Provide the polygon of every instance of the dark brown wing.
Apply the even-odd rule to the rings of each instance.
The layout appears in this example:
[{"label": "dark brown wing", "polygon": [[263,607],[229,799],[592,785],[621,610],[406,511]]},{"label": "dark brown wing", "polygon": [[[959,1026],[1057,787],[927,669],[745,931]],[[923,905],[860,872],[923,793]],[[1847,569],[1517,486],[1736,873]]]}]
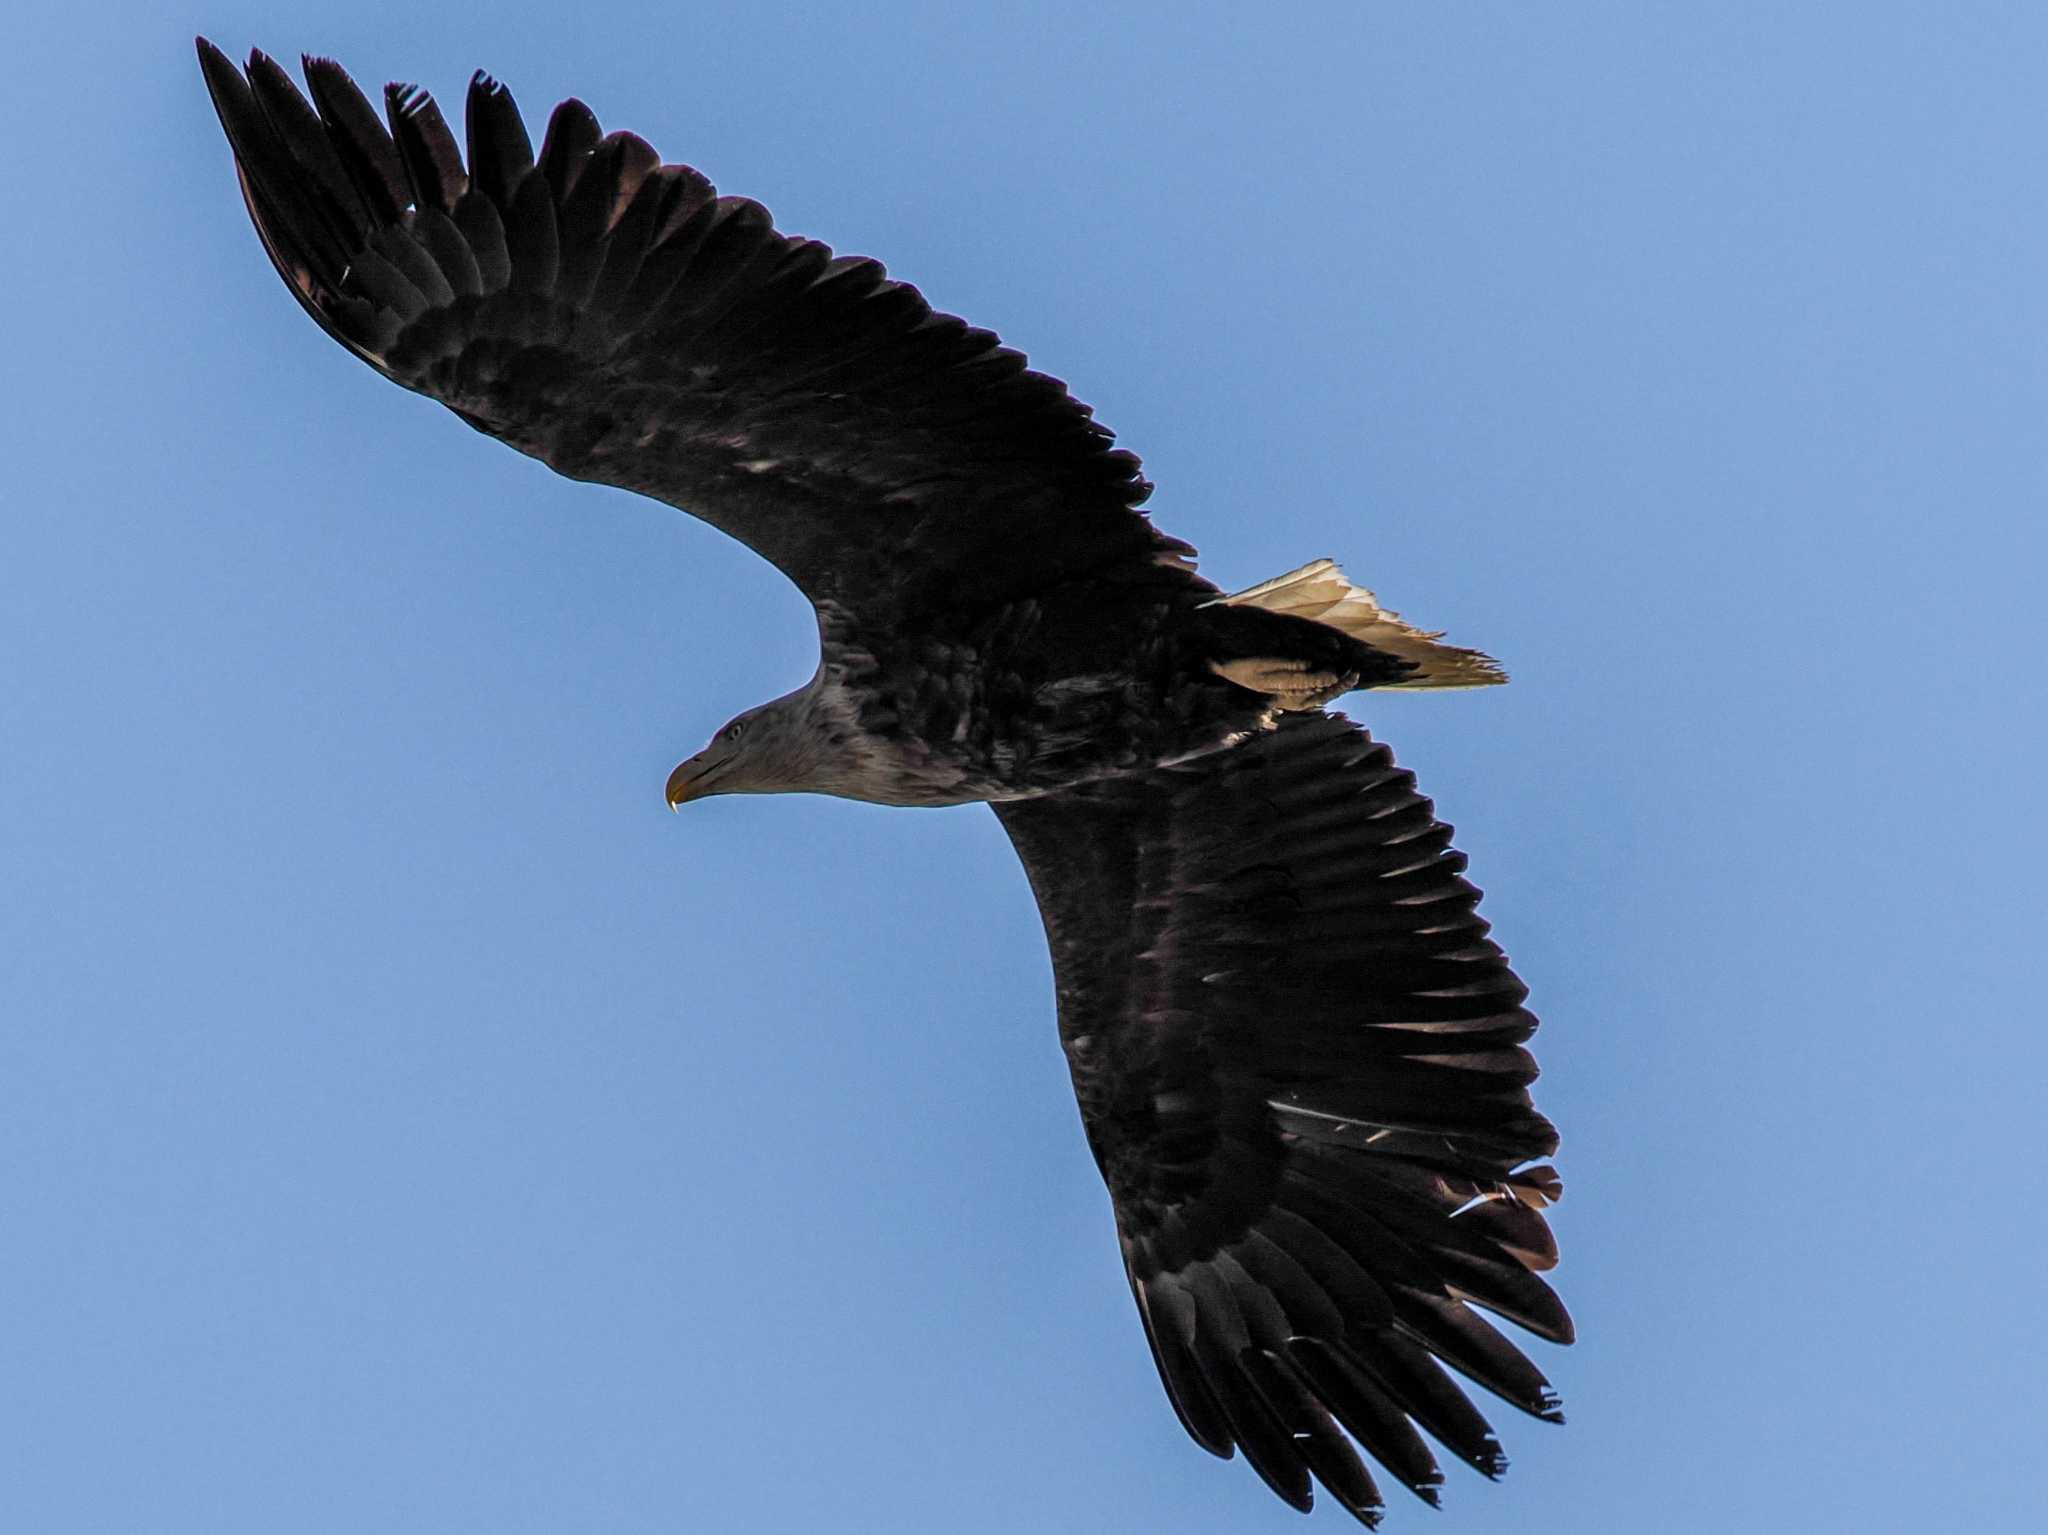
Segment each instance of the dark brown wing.
[{"label": "dark brown wing", "polygon": [[573,99],[556,108],[537,156],[507,91],[480,74],[467,94],[467,163],[431,97],[407,86],[387,89],[388,130],[344,72],[329,60],[306,60],[310,105],[275,62],[253,53],[245,75],[202,38],[200,59],[262,241],[296,296],[327,330],[379,370],[566,475],[642,491],[695,513],[770,558],[808,594],[879,620],[936,600],[959,605],[1012,597],[1083,575],[1208,585],[1181,569],[1191,551],[1134,511],[1150,488],[1087,408],[988,332],[932,310],[913,287],[887,279],[880,264],[777,233],[760,204],[722,196],[693,168],[667,164],[632,134],[603,135],[589,110]]},{"label": "dark brown wing", "polygon": [[1532,1414],[1555,1420],[1559,1404],[1538,1370],[1472,1308],[1482,1306],[1554,1342],[1572,1338],[1570,1318],[1539,1274],[1557,1254],[1541,1210],[1560,1190],[1553,1171],[1530,1163],[1555,1151],[1556,1134],[1526,1093],[1537,1067],[1522,1045],[1536,1027],[1521,985],[1491,940],[1447,828],[1386,750],[1345,719],[1290,715],[1271,733],[1184,766],[995,807],[1024,861],[1049,932],[1061,1031],[1091,1145],[1111,1192],[1130,1281],[1166,1389],[1191,1436],[1220,1456],[1238,1446],[1277,1494],[1306,1509],[1313,1477],[1369,1523],[1380,1497],[1345,1435],[1430,1502],[1441,1474],[1417,1427],[1490,1476],[1506,1464],[1491,1429],[1441,1367],[1447,1364]]}]

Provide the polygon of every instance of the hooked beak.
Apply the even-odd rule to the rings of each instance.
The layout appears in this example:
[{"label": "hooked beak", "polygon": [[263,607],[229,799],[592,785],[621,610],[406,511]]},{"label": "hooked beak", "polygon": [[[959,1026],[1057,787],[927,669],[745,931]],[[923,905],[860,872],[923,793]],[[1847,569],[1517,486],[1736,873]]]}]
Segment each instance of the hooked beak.
[{"label": "hooked beak", "polygon": [[700,753],[678,765],[667,780],[666,795],[668,805],[672,812],[678,810],[685,803],[709,793],[704,753]]}]

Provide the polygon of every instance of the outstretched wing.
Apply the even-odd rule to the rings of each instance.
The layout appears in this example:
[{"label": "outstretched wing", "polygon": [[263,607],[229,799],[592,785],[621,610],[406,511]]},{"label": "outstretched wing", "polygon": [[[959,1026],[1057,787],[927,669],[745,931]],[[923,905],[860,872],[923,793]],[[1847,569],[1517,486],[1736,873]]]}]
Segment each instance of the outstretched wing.
[{"label": "outstretched wing", "polygon": [[881,264],[778,233],[759,203],[722,196],[693,168],[666,164],[637,136],[602,133],[590,110],[573,98],[554,110],[537,158],[509,92],[479,73],[467,93],[467,163],[431,97],[409,86],[387,88],[388,130],[344,72],[330,60],[306,60],[311,105],[274,61],[253,53],[245,75],[202,38],[198,53],[261,240],[294,293],[325,329],[380,371],[568,476],[645,492],[698,515],[767,556],[809,595],[879,619],[914,611],[923,603],[1000,600],[1083,575],[1185,583],[1214,591],[1187,569],[1190,551],[1134,510],[1151,488],[1086,407],[989,333],[931,309],[914,287],[887,279]]},{"label": "outstretched wing", "polygon": [[1301,713],[1240,747],[1186,765],[995,807],[1026,865],[1051,941],[1061,1031],[1090,1143],[1112,1196],[1130,1282],[1166,1389],[1190,1435],[1219,1456],[1240,1447],[1267,1484],[1297,1508],[1310,1506],[1312,1476],[1369,1524],[1381,1501],[1347,1437],[1430,1502],[1441,1475],[1418,1427],[1489,1476],[1506,1465],[1492,1430],[1442,1368],[1446,1364],[1530,1413],[1555,1420],[1559,1404],[1537,1368],[1473,1309],[1482,1306],[1554,1342],[1572,1338],[1569,1316],[1539,1274],[1557,1255],[1541,1210],[1561,1189],[1547,1165],[1557,1138],[1526,1092],[1537,1068],[1522,1044],[1536,1028],[1521,985],[1488,934],[1450,834],[1385,747],[1341,717]]}]

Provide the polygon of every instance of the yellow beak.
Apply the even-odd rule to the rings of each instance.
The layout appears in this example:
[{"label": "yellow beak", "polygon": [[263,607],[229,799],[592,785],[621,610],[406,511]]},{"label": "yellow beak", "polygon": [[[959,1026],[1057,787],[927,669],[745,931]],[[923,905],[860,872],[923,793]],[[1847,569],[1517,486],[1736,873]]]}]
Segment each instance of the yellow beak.
[{"label": "yellow beak", "polygon": [[678,765],[667,780],[666,791],[667,802],[671,811],[677,810],[686,802],[701,797],[705,791],[702,775],[703,762],[701,753]]}]

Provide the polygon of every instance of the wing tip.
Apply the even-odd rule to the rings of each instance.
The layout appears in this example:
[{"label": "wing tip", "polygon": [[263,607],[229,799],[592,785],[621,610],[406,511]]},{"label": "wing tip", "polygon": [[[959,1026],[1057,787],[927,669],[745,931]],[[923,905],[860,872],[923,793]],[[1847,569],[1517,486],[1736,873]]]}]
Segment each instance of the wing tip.
[{"label": "wing tip", "polygon": [[248,90],[247,83],[241,71],[224,51],[203,34],[195,36],[195,50],[210,97],[226,123],[226,112],[223,93],[235,96]]}]

